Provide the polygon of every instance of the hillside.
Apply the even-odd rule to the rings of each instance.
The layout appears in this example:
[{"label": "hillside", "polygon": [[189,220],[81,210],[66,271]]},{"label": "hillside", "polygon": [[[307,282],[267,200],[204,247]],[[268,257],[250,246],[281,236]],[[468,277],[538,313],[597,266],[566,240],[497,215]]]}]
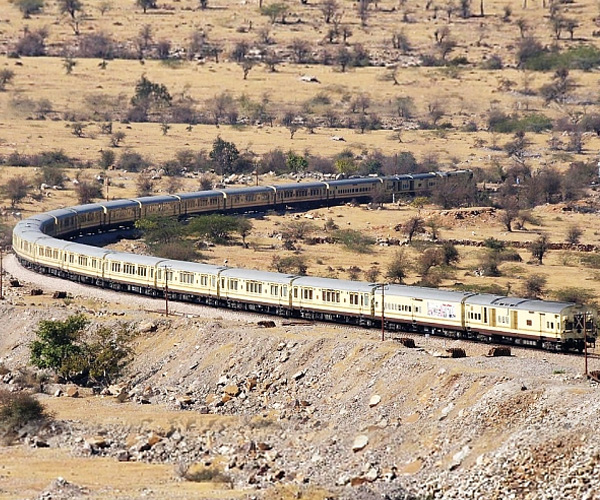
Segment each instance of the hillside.
[{"label": "hillside", "polygon": [[[1,498],[42,498],[42,490],[54,498],[201,498],[299,498],[423,498],[593,498],[597,489],[599,443],[594,438],[598,409],[597,386],[581,377],[583,358],[514,348],[512,358],[487,358],[488,346],[415,336],[417,349],[407,349],[392,338],[378,342],[379,332],[319,324],[288,324],[277,319],[274,329],[258,326],[259,317],[180,304],[171,306],[183,316],[167,318],[143,310],[160,310],[161,302],[141,298],[124,305],[119,295],[46,278],[41,285],[48,291],[65,284],[74,296],[67,301],[28,296],[29,287],[12,289],[0,312],[6,333],[0,344],[7,388],[18,388],[25,379],[18,374],[28,357],[27,342],[32,339],[31,326],[40,319],[84,312],[96,323],[116,327],[123,322],[139,332],[135,342],[135,360],[122,381],[125,396],[97,395],[81,389],[77,398],[68,397],[68,387],[47,382],[39,398],[54,414],[55,423],[36,433],[24,433],[22,444],[2,448],[3,482]],[[446,349],[457,345],[466,348],[467,359],[446,358]],[[181,481],[181,473],[195,468],[204,482]],[[23,281],[32,277],[9,260],[8,269]],[[599,363],[594,354],[590,362],[593,369]]]}]

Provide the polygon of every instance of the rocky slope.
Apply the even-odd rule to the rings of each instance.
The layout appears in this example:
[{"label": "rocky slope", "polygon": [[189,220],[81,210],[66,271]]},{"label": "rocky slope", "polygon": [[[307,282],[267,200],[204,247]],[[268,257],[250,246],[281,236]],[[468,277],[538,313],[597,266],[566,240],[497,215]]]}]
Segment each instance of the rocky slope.
[{"label": "rocky slope", "polygon": [[[63,448],[80,457],[107,456],[117,460],[172,464],[174,476],[199,474],[207,480],[228,483],[233,493],[259,498],[283,498],[280,488],[291,484],[300,496],[316,498],[521,498],[526,499],[599,498],[600,445],[595,437],[600,407],[597,385],[581,376],[583,360],[579,357],[516,349],[510,358],[487,358],[488,346],[414,336],[418,348],[408,349],[392,338],[378,342],[379,332],[319,324],[286,324],[277,318],[275,328],[264,328],[256,316],[219,317],[219,311],[195,307],[176,319],[160,317],[111,300],[76,297],[67,302],[27,297],[28,288],[12,289],[0,309],[0,318],[6,333],[0,340],[0,359],[9,372],[3,376],[4,386],[14,390],[24,383],[18,371],[27,361],[27,344],[37,321],[84,311],[94,322],[117,326],[124,321],[137,331],[136,356],[121,384],[95,396],[88,390],[79,390],[79,398],[82,418],[59,418],[41,431],[22,435],[24,446]],[[126,414],[142,406],[146,416],[170,411],[213,418],[207,426],[157,425],[107,417]],[[69,387],[48,383],[39,398],[54,409],[68,399]],[[464,346],[469,357],[458,359],[445,358],[446,348]],[[78,494],[65,497],[100,498],[99,493],[85,488],[70,488]],[[106,414],[104,419],[85,418],[86,403]]]}]

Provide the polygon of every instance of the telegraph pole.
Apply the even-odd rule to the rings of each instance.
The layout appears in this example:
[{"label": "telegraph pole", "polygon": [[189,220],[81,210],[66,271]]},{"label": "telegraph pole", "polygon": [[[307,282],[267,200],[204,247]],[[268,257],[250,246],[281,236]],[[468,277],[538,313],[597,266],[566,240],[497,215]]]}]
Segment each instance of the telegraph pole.
[{"label": "telegraph pole", "polygon": [[4,300],[3,289],[3,251],[1,245],[0,247],[0,300]]},{"label": "telegraph pole", "polygon": [[584,344],[584,357],[585,373],[587,379],[589,377],[588,372],[588,358],[587,341],[586,320],[587,313],[584,313],[583,318],[583,322]]},{"label": "telegraph pole", "polygon": [[382,291],[382,301],[381,322],[381,340],[385,342],[385,314],[384,310],[385,310],[384,302],[385,298],[384,291],[386,284],[385,286],[385,282],[381,287]]},{"label": "telegraph pole", "polygon": [[169,316],[168,299],[168,276],[169,268],[165,267],[165,287],[164,291],[165,301],[165,316],[167,317]]}]

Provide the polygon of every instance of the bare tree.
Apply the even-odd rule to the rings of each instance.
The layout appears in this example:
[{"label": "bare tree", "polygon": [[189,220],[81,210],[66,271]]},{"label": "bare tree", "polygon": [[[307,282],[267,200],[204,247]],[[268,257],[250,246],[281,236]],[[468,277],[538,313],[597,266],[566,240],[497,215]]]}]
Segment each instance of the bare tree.
[{"label": "bare tree", "polygon": [[334,16],[335,16],[339,9],[339,3],[335,0],[323,0],[320,5],[320,9],[323,15],[325,23],[329,24]]},{"label": "bare tree", "polygon": [[361,21],[361,25],[363,28],[367,26],[367,24],[370,14],[369,9],[369,5],[372,0],[358,0],[358,11],[359,17]]},{"label": "bare tree", "polygon": [[290,139],[293,139],[294,135],[300,127],[298,123],[296,115],[293,111],[287,110],[289,111],[285,111],[281,119],[282,124],[287,128],[290,133]]},{"label": "bare tree", "polygon": [[524,293],[527,298],[536,299],[540,298],[544,293],[544,289],[548,280],[545,276],[538,274],[533,274],[527,278],[524,284]]},{"label": "bare tree", "polygon": [[419,233],[423,231],[424,227],[424,220],[418,216],[414,216],[407,221],[403,224],[402,229],[403,233],[406,234],[409,243],[411,243],[414,236]]},{"label": "bare tree", "polygon": [[542,234],[531,244],[531,252],[533,257],[538,261],[540,265],[543,264],[543,259],[548,250],[549,246],[549,240],[547,234]]},{"label": "bare tree", "polygon": [[570,225],[567,231],[567,242],[571,244],[572,245],[576,245],[578,244],[583,233],[583,231],[579,226],[575,225]]},{"label": "bare tree", "polygon": [[154,181],[149,173],[144,172],[139,175],[136,181],[136,185],[137,191],[138,196],[147,196],[153,193],[154,185]]},{"label": "bare tree", "polygon": [[75,189],[77,196],[79,204],[85,204],[89,203],[93,201],[93,199],[102,197],[102,187],[98,182],[85,180],[80,180]]},{"label": "bare tree", "polygon": [[6,87],[6,85],[12,82],[13,80],[15,75],[14,71],[11,70],[7,68],[3,68],[0,72],[0,91],[4,91]]},{"label": "bare tree", "polygon": [[18,175],[9,179],[8,179],[4,187],[4,192],[6,196],[10,199],[12,208],[16,207],[17,204],[29,194],[30,185],[24,175]]},{"label": "bare tree", "polygon": [[403,248],[395,252],[390,263],[387,268],[385,277],[393,283],[402,283],[407,276],[410,268],[410,259]]},{"label": "bare tree", "polygon": [[311,51],[311,47],[308,41],[300,38],[296,38],[292,40],[291,47],[293,58],[296,63],[301,64],[306,63],[309,55]]}]

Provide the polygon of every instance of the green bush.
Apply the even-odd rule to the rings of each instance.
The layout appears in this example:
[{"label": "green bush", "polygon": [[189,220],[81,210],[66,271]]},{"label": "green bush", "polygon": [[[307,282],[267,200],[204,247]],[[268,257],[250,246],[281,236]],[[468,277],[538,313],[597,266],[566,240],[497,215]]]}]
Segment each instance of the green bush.
[{"label": "green bush", "polygon": [[594,46],[587,46],[572,47],[563,52],[549,51],[543,51],[525,59],[523,63],[523,68],[538,71],[547,71],[559,68],[578,69],[588,71],[600,65],[600,50]]},{"label": "green bush", "polygon": [[600,254],[592,253],[589,254],[580,256],[581,263],[587,267],[589,267],[595,269],[600,269]]},{"label": "green bush", "polygon": [[590,305],[595,305],[595,297],[593,292],[584,288],[572,287],[566,287],[558,290],[553,293],[554,297],[559,301],[570,302],[574,302],[579,304]]},{"label": "green bush", "polygon": [[488,126],[491,131],[501,133],[531,132],[540,133],[546,130],[551,130],[553,126],[551,119],[540,113],[536,113],[520,117],[508,115],[500,111],[495,110],[491,112],[488,118]]},{"label": "green bush", "polygon": [[348,229],[339,230],[334,233],[334,240],[339,243],[345,246],[348,250],[359,253],[368,253],[372,252],[371,246],[375,243],[375,239],[364,235],[359,231]]}]

